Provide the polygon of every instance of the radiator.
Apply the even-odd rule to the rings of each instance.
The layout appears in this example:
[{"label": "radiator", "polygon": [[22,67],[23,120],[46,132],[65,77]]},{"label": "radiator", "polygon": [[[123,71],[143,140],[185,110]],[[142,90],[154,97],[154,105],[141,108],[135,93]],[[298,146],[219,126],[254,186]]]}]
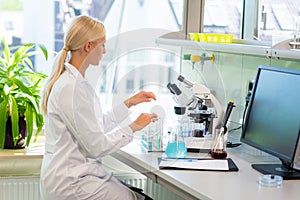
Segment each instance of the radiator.
[{"label": "radiator", "polygon": [[39,189],[39,177],[35,176],[31,176],[33,177],[0,177],[0,200],[40,200]]},{"label": "radiator", "polygon": [[[0,200],[40,200],[39,189],[39,177],[35,176],[27,177],[20,176],[22,177],[0,177]],[[115,177],[133,186],[143,189],[145,193],[151,197],[155,200],[182,200],[182,199],[163,187],[144,176],[140,174],[116,174]]]},{"label": "radiator", "polygon": [[143,189],[144,193],[151,197],[155,200],[183,200],[183,199],[172,192],[170,191],[166,188],[152,181],[152,180],[141,174],[115,174],[114,176],[120,180],[133,186],[136,187]]}]

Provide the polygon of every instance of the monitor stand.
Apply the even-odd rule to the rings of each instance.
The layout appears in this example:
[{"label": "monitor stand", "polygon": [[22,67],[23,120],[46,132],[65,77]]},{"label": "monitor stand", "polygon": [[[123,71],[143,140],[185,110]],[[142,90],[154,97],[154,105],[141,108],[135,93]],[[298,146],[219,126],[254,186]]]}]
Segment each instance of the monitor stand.
[{"label": "monitor stand", "polygon": [[262,173],[263,174],[269,174],[281,176],[284,180],[300,179],[300,172],[298,171],[293,170],[289,170],[286,168],[281,164],[252,164],[252,167],[256,170]]}]

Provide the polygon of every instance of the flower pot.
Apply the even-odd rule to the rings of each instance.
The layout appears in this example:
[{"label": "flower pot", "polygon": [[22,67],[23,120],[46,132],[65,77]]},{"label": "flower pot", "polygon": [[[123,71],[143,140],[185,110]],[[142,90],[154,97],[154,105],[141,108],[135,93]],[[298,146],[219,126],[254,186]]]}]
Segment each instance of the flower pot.
[{"label": "flower pot", "polygon": [[25,117],[19,117],[19,136],[17,141],[15,145],[14,145],[12,133],[12,126],[11,119],[9,116],[6,123],[6,134],[4,148],[7,149],[20,149],[25,148],[26,142],[27,131]]}]

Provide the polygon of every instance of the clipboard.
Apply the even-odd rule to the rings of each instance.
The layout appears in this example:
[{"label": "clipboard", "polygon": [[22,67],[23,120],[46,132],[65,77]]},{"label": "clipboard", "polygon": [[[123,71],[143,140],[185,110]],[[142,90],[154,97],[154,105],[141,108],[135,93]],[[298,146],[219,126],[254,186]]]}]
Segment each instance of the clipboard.
[{"label": "clipboard", "polygon": [[173,169],[188,170],[209,171],[239,171],[238,167],[237,166],[231,158],[223,159],[217,159],[197,158],[163,158],[159,157],[158,159],[158,163],[159,169]]}]

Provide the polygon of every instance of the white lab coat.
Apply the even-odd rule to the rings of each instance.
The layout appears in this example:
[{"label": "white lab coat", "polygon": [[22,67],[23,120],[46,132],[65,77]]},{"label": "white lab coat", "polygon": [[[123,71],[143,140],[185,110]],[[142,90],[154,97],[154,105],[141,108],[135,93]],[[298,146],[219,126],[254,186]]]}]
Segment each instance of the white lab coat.
[{"label": "white lab coat", "polygon": [[[130,142],[133,138],[133,133],[129,126],[121,127],[117,124],[129,116],[129,111],[125,104],[120,105],[107,115],[103,115],[99,100],[94,90],[91,86],[71,64],[65,63],[66,69],[54,85],[48,100],[48,112],[45,121],[46,138],[45,147],[45,152],[41,169],[41,178],[40,182],[41,198],[45,200],[106,199],[110,200],[115,199],[132,199],[132,191],[118,182],[112,175],[103,169],[101,161],[101,157],[111,154]],[[117,127],[115,132],[110,130]],[[108,134],[104,134],[110,131],[112,131]]]}]

